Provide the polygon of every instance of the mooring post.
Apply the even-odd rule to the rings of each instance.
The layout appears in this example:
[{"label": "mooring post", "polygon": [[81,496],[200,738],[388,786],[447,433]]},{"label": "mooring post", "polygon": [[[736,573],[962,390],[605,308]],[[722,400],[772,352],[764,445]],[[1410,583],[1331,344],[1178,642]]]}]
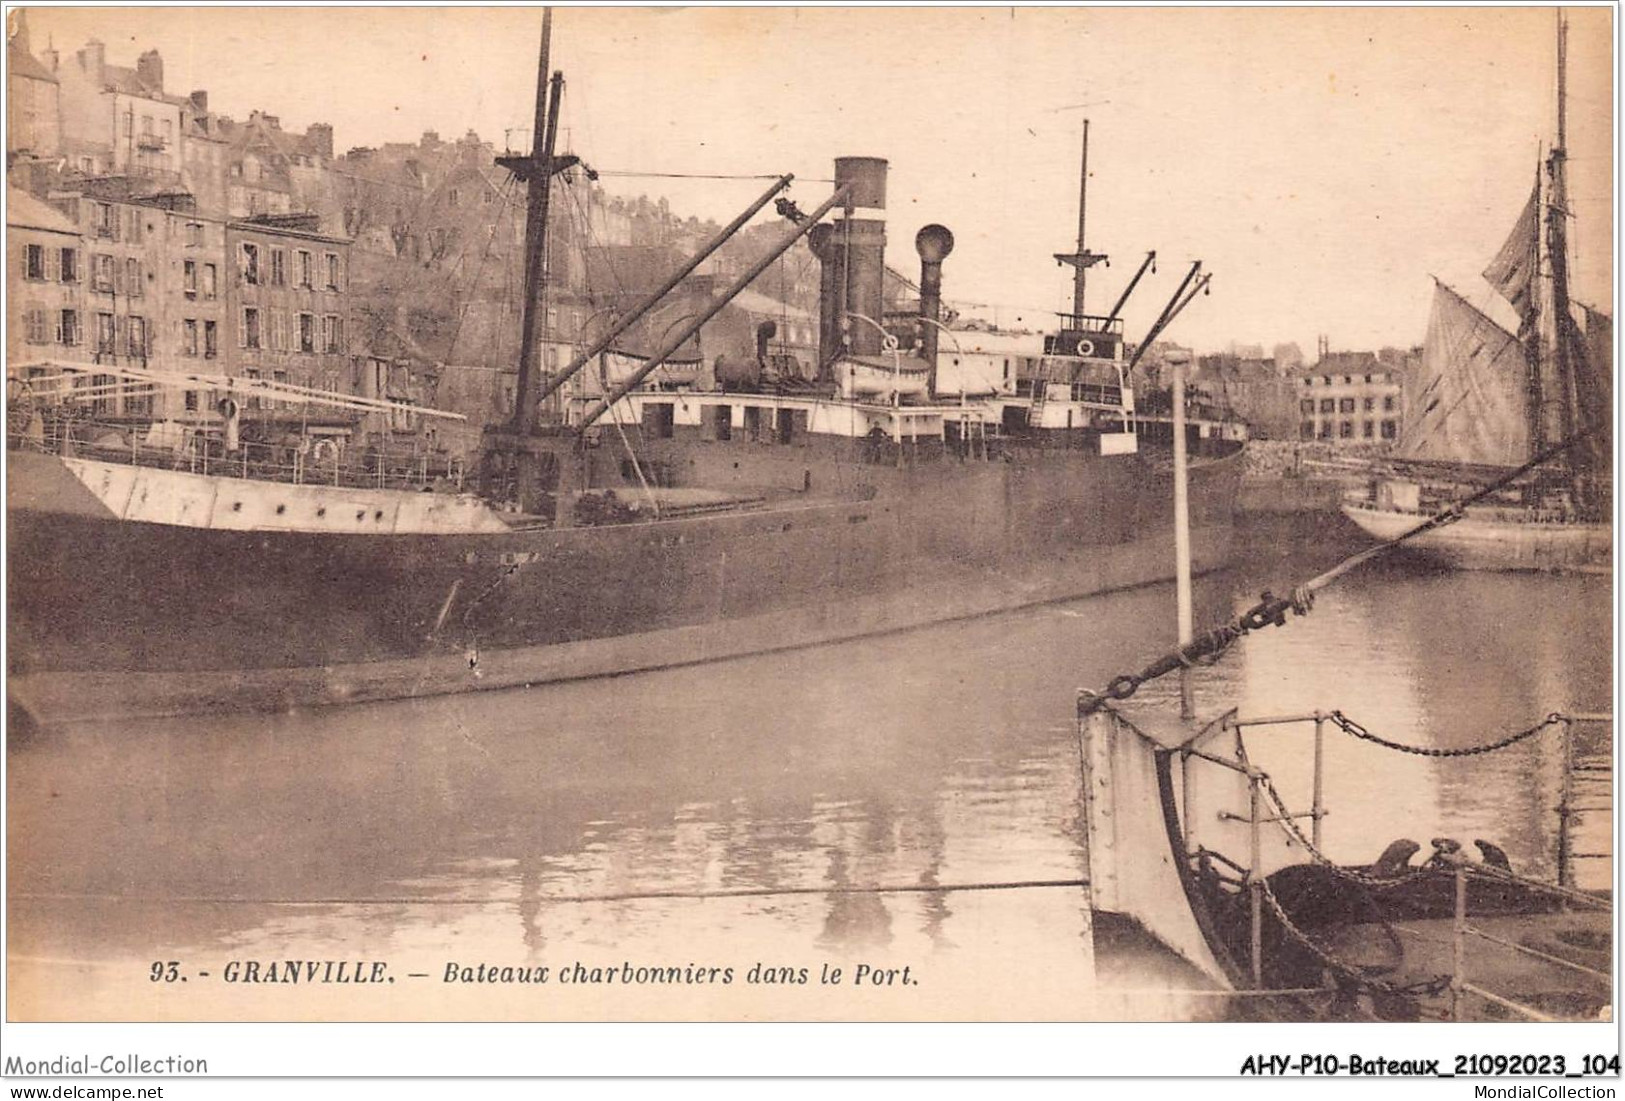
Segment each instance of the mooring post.
[{"label": "mooring post", "polygon": [[1461,1021],[1462,998],[1465,991],[1465,946],[1466,932],[1467,874],[1464,866],[1458,862],[1455,872],[1455,897],[1453,943],[1453,967],[1450,988],[1450,1011],[1452,1020]]},{"label": "mooring post", "polygon": [[1323,800],[1324,717],[1318,710],[1314,717],[1314,742],[1312,828],[1312,842],[1317,852],[1322,851],[1322,821],[1325,811]]},{"label": "mooring post", "polygon": [[1574,766],[1573,755],[1573,722],[1567,715],[1562,720],[1562,773],[1560,802],[1558,808],[1559,821],[1557,867],[1558,886],[1570,886],[1570,864],[1572,857],[1570,837],[1570,825],[1572,814],[1572,786]]},{"label": "mooring post", "polygon": [[1256,989],[1263,989],[1262,968],[1262,896],[1263,884],[1261,874],[1262,861],[1261,830],[1261,778],[1256,775],[1250,775],[1250,867],[1248,873],[1248,882],[1251,895],[1251,960],[1253,981]]}]

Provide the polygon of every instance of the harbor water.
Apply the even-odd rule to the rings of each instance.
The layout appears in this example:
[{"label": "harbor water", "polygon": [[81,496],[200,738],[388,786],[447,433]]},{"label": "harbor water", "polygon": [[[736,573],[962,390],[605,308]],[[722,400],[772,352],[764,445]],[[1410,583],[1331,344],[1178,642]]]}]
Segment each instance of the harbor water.
[{"label": "harbor water", "polygon": [[[1141,666],[1174,641],[1173,587],[1159,586],[843,644],[613,679],[275,716],[209,717],[45,730],[8,744],[10,1017],[53,1020],[1187,1019],[1223,1014],[1215,999],[1176,992],[1206,984],[1130,930],[1095,928],[1085,887],[1074,693]],[[1277,714],[1335,708],[1391,740],[1448,748],[1495,740],[1559,711],[1607,712],[1612,681],[1610,578],[1435,572],[1399,559],[1368,565],[1323,594],[1311,615],[1250,636],[1196,676],[1201,713]],[[1427,759],[1329,733],[1325,846],[1335,859],[1366,862],[1396,837],[1491,839],[1527,874],[1554,877],[1562,746],[1544,735],[1483,758]],[[1199,580],[1197,623],[1210,623],[1309,576],[1345,548],[1284,555],[1273,533],[1255,532],[1240,569]],[[1288,795],[1308,803],[1308,734],[1283,730],[1256,735],[1257,755]],[[351,981],[288,982],[284,961],[338,961]],[[1577,851],[1610,852],[1606,814],[1579,822]],[[1611,861],[1579,860],[1581,885],[1607,885]]]}]

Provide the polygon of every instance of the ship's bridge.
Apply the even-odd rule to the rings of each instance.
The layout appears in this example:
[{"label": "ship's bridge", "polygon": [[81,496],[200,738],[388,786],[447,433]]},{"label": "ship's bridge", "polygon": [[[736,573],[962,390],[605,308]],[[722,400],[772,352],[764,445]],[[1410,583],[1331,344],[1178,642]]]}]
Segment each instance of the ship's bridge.
[{"label": "ship's bridge", "polygon": [[1111,360],[1120,360],[1123,343],[1123,319],[1083,314],[1060,314],[1062,325],[1059,332],[1045,337],[1044,354],[1048,356],[1075,356]]}]

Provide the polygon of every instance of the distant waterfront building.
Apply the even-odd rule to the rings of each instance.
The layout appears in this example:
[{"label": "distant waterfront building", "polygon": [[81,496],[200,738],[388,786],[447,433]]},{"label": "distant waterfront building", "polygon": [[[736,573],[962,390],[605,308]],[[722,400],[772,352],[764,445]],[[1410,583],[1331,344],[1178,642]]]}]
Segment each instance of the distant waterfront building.
[{"label": "distant waterfront building", "polygon": [[1343,446],[1379,445],[1391,447],[1399,441],[1403,404],[1404,363],[1385,362],[1370,352],[1342,352],[1325,354],[1318,364],[1291,373],[1298,396],[1299,422],[1298,438]]},{"label": "distant waterfront building", "polygon": [[149,176],[178,185],[181,165],[182,113],[190,101],[166,94],[163,88],[163,61],[155,49],[141,54],[134,69],[108,63],[105,44],[93,40],[57,67],[60,90],[62,150],[70,166],[87,175],[125,174]]},{"label": "distant waterfront building", "polygon": [[60,106],[60,82],[48,63],[36,59],[30,51],[25,9],[17,9],[14,14],[15,30],[7,46],[7,154],[22,153],[37,157],[50,158],[59,156],[61,149]]}]

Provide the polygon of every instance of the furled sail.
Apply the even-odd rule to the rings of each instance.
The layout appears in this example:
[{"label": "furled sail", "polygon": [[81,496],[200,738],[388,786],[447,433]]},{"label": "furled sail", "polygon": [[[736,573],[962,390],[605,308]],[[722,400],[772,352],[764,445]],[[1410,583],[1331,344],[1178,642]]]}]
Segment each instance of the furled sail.
[{"label": "furled sail", "polygon": [[1526,409],[1527,362],[1518,339],[1445,285],[1438,283],[1431,313],[1416,388],[1408,406],[1400,456],[1411,459],[1515,467],[1530,458]]},{"label": "furled sail", "polygon": [[1536,309],[1535,278],[1538,271],[1539,207],[1539,178],[1525,208],[1505,243],[1483,273],[1483,278],[1515,308],[1523,326],[1531,323]]}]

